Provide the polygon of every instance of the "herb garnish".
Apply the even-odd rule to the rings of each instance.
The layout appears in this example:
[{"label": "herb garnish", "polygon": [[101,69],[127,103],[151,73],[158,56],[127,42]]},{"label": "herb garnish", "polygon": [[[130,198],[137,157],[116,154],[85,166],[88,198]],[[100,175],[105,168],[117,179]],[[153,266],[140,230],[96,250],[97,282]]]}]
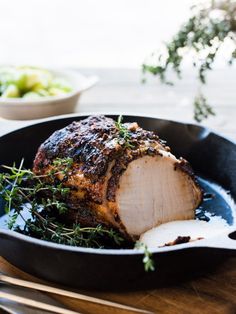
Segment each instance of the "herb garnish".
[{"label": "herb garnish", "polygon": [[[82,227],[78,224],[68,227],[58,222],[55,217],[50,216],[50,213],[55,211],[60,215],[66,213],[68,209],[66,202],[66,198],[70,192],[70,189],[66,187],[61,183],[56,183],[55,175],[59,173],[67,174],[71,167],[72,161],[70,158],[62,159],[57,158],[53,163],[57,170],[54,168],[48,173],[44,175],[36,175],[30,170],[23,169],[23,159],[18,169],[14,164],[12,167],[6,166],[2,167],[9,171],[0,174],[0,197],[4,200],[6,213],[9,213],[8,228],[34,236],[38,238],[58,243],[79,246],[99,248],[103,247],[104,238],[110,245],[119,246],[124,240],[120,234],[112,229],[109,229],[101,225],[94,227]],[[32,216],[29,220],[25,218],[23,212],[26,208]],[[24,222],[24,227],[17,225],[17,219],[19,216]],[[49,179],[47,180],[42,180],[42,177]]]},{"label": "herb garnish", "polygon": [[[4,200],[5,206],[5,210],[9,215],[8,228],[40,239],[66,245],[99,248],[103,248],[108,243],[109,247],[120,247],[125,240],[120,233],[112,229],[109,229],[101,225],[94,227],[82,227],[78,224],[69,227],[57,221],[55,217],[50,215],[51,211],[55,213],[55,209],[59,214],[64,214],[68,209],[66,202],[66,196],[70,193],[70,189],[55,181],[55,175],[61,173],[66,175],[71,168],[73,161],[69,158],[62,159],[58,158],[52,163],[57,169],[54,168],[45,175],[35,175],[31,170],[23,169],[23,159],[18,169],[14,164],[12,167],[6,166],[1,166],[9,172],[0,173],[0,197]],[[140,242],[136,242],[135,248],[142,249],[144,254],[143,261],[145,271],[154,271],[155,269],[152,253],[148,250],[147,246]],[[31,219],[27,219],[23,216],[26,208],[31,215]],[[24,224],[23,226],[16,224],[19,217],[23,220]],[[43,176],[50,180],[42,180]],[[119,122],[121,125],[121,118]]]},{"label": "herb garnish", "polygon": [[155,271],[155,265],[154,261],[152,257],[152,253],[149,250],[146,244],[143,243],[138,241],[137,243],[136,241],[135,247],[136,249],[140,249],[143,250],[144,256],[142,260],[144,265],[144,268],[146,272],[153,271]]},{"label": "herb garnish", "polygon": [[124,142],[125,147],[130,148],[134,148],[134,146],[131,142],[131,136],[130,132],[127,128],[122,122],[123,121],[123,117],[124,116],[120,115],[115,123],[116,126],[119,131],[120,140],[119,138],[118,141],[121,145]]},{"label": "herb garnish", "polygon": [[53,166],[56,167],[56,170],[53,171],[52,169],[51,174],[53,174],[56,172],[54,171],[58,171],[58,167],[63,174],[67,174],[68,172],[71,168],[73,164],[73,158],[68,157],[66,158],[56,158],[53,162]]}]

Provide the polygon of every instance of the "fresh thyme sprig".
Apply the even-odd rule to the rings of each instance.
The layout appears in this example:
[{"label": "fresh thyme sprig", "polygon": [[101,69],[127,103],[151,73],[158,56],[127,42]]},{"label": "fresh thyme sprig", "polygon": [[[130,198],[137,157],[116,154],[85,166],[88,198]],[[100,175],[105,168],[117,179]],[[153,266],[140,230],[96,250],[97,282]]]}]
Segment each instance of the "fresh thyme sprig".
[{"label": "fresh thyme sprig", "polygon": [[71,168],[73,164],[73,158],[67,157],[65,158],[57,158],[53,161],[53,165],[55,168],[55,170],[52,170],[51,173],[53,174],[58,171],[58,168],[63,174],[67,174]]},{"label": "fresh thyme sprig", "polygon": [[[51,182],[52,178],[55,178],[55,174],[61,172],[65,174],[71,169],[72,163],[70,159],[56,159],[53,164],[57,170],[53,168],[47,175],[35,175],[31,170],[23,169],[23,159],[18,169],[14,164],[12,167],[6,166],[2,167],[9,172],[0,173],[0,196],[5,202],[5,210],[9,215],[8,228],[44,240],[66,245],[88,247],[98,248],[109,247],[120,247],[125,241],[121,234],[112,229],[109,229],[99,224],[95,227],[83,227],[78,224],[69,227],[57,221],[56,217],[50,215],[52,209],[56,209],[59,215],[65,213],[69,209],[63,200],[67,197],[70,192],[70,188],[64,187],[62,183],[56,184],[55,181]],[[136,242],[135,248],[143,250],[144,255],[143,262],[145,271],[155,271],[154,262],[152,258],[152,253],[148,250],[147,246],[140,242]],[[26,219],[24,213],[26,209],[31,214],[31,218]],[[23,226],[17,223],[19,216],[23,222]],[[51,184],[41,178],[47,176]],[[121,124],[121,118],[118,122]]]},{"label": "fresh thyme sprig", "polygon": [[141,250],[143,250],[143,254],[144,254],[142,261],[143,261],[145,271],[147,272],[151,271],[155,271],[155,265],[154,261],[152,257],[152,253],[149,250],[147,246],[143,243],[139,241],[137,241],[135,245],[135,248]]},{"label": "fresh thyme sprig", "polygon": [[73,246],[77,246],[99,248],[103,248],[105,243],[111,240],[115,245],[120,246],[124,240],[118,233],[111,229],[107,229],[101,225],[97,225],[96,227],[82,227],[78,224],[77,224],[70,228],[56,222],[52,219],[39,216],[39,220],[35,222],[30,221],[25,225],[24,232],[25,232],[38,238],[57,243],[62,244]]},{"label": "fresh thyme sprig", "polygon": [[123,117],[124,116],[120,115],[115,123],[116,127],[119,131],[119,136],[120,138],[118,140],[121,145],[123,141],[125,146],[125,147],[130,148],[134,148],[134,146],[131,142],[131,136],[130,132],[127,128],[122,122],[123,121]]},{"label": "fresh thyme sprig", "polygon": [[[60,164],[61,166],[55,172],[54,168],[48,173],[45,175],[36,175],[30,170],[23,169],[23,160],[22,160],[18,169],[14,164],[12,167],[6,166],[1,166],[5,169],[9,171],[0,175],[0,193],[5,202],[5,210],[8,214],[12,209],[14,210],[19,209],[19,204],[24,204],[27,200],[27,203],[34,203],[36,199],[40,199],[41,205],[45,208],[56,208],[59,213],[64,213],[66,209],[66,205],[63,201],[59,201],[59,199],[63,199],[70,192],[69,188],[63,186],[62,183],[55,183],[54,180],[57,173],[65,171],[63,169],[69,166],[66,163],[65,159],[63,159]],[[41,181],[42,177],[48,177],[51,183],[46,183],[46,181]],[[51,197],[41,197],[42,192]],[[55,162],[59,163],[59,159],[56,159]],[[70,161],[68,159],[68,164]]]},{"label": "fresh thyme sprig", "polygon": [[[179,30],[169,42],[164,45],[163,50],[153,54],[151,60],[144,63],[142,68],[144,73],[148,72],[159,77],[161,82],[166,84],[173,85],[173,83],[168,80],[167,75],[170,69],[176,73],[178,78],[181,78],[182,71],[181,67],[187,55],[191,57],[194,68],[196,68],[200,85],[206,84],[206,74],[211,70],[216,59],[222,48],[226,45],[226,58],[228,58],[228,64],[232,64],[236,59],[236,4],[235,0],[230,0],[210,1],[210,0],[192,7],[193,11],[193,15],[183,24]],[[199,122],[214,114],[214,112],[211,108],[201,96],[197,95],[193,103],[194,107],[194,119]]]},{"label": "fresh thyme sprig", "polygon": [[[9,215],[8,228],[31,235],[44,240],[71,245],[90,247],[103,247],[104,243],[113,246],[120,246],[124,239],[120,234],[112,229],[109,229],[101,225],[94,227],[82,227],[77,224],[72,227],[65,226],[57,221],[51,214],[57,211],[59,215],[64,214],[69,210],[66,203],[66,199],[70,192],[70,189],[61,183],[56,183],[55,176],[58,172],[66,175],[71,168],[72,162],[71,158],[61,159],[57,158],[53,163],[52,171],[44,175],[36,175],[30,170],[23,169],[23,159],[18,169],[14,164],[12,167],[6,166],[2,167],[9,172],[0,173],[0,197],[4,200],[5,206],[5,210]],[[31,215],[30,219],[24,218],[24,213],[26,209]],[[16,224],[19,216],[24,223],[23,227]]]},{"label": "fresh thyme sprig", "polygon": [[198,122],[200,122],[205,119],[210,115],[215,115],[215,113],[212,108],[212,107],[207,104],[207,101],[203,94],[200,93],[200,94],[195,97],[194,102],[194,119]]}]

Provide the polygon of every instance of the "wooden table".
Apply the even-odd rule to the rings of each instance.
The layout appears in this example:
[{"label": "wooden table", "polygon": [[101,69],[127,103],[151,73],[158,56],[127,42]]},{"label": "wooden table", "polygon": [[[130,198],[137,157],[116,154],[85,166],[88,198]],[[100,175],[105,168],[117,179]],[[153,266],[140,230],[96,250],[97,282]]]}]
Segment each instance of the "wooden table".
[{"label": "wooden table", "polygon": [[[108,70],[102,69],[98,70],[84,69],[84,74],[97,73],[101,79],[101,83],[83,96],[76,111],[83,112],[125,112],[150,115],[172,119],[178,119],[192,122],[192,112],[191,103],[194,93],[198,87],[196,82],[191,73],[187,73],[185,79],[174,87],[162,86],[152,78],[145,86],[140,84],[141,74],[136,70]],[[138,307],[160,313],[236,313],[236,258],[231,257],[213,273],[202,277],[169,287],[137,292],[123,293],[89,293],[92,295]],[[211,103],[214,103],[217,116],[204,123],[219,132],[236,140],[236,125],[235,121],[236,115],[236,97],[235,84],[236,72],[222,70],[216,72],[209,77],[209,85],[205,92]],[[110,309],[59,297],[60,302],[66,304],[69,308],[89,314],[98,313],[123,313]],[[30,279],[31,277],[17,269],[0,257],[0,271],[23,278]],[[31,122],[4,122],[0,120],[0,130],[2,134],[10,130]]]}]

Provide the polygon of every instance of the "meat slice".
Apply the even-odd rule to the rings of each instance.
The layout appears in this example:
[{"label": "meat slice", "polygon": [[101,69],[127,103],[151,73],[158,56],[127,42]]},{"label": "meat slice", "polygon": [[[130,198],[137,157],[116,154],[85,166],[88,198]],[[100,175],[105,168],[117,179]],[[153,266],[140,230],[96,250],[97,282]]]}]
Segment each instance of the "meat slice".
[{"label": "meat slice", "polygon": [[[190,166],[185,160],[177,158],[170,153],[170,149],[152,132],[144,130],[135,123],[118,124],[112,119],[101,116],[92,116],[84,120],[75,122],[63,129],[56,132],[40,146],[34,162],[34,173],[39,174],[46,174],[52,170],[56,170],[55,179],[70,188],[70,193],[66,200],[69,210],[64,219],[69,223],[79,223],[86,226],[94,226],[100,223],[117,229],[130,239],[136,239],[144,232],[160,224],[174,220],[194,219],[195,211],[202,199],[202,192],[196,181]],[[66,158],[71,157],[73,162],[66,174],[55,162],[58,158]]]},{"label": "meat slice", "polygon": [[176,220],[194,219],[194,209],[198,206],[201,199],[201,195],[199,188],[191,177],[178,167],[180,163],[173,155],[164,151],[160,150],[160,155],[152,157],[148,156],[132,161],[125,172],[120,178],[119,187],[117,191],[117,197],[118,211],[121,221],[125,223],[126,228],[130,234],[137,236],[148,230],[165,222]]}]

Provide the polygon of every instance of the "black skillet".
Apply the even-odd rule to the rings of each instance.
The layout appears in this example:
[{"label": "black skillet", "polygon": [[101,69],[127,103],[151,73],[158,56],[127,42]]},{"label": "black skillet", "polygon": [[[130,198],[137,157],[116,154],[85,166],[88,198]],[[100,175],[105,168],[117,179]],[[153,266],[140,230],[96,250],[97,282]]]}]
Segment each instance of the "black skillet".
[{"label": "black skillet", "polygon": [[[70,286],[93,289],[124,289],[153,287],[175,281],[199,273],[199,271],[211,269],[227,256],[236,253],[236,239],[233,202],[225,193],[210,183],[214,182],[226,189],[234,201],[236,198],[236,144],[200,126],[147,117],[133,116],[125,116],[124,121],[136,121],[145,129],[155,131],[161,138],[166,140],[175,155],[182,156],[188,160],[197,174],[208,181],[199,180],[206,192],[216,195],[211,201],[205,201],[202,206],[202,212],[207,211],[223,217],[229,225],[230,229],[215,237],[198,241],[155,250],[153,255],[156,267],[156,271],[145,273],[142,262],[142,254],[134,250],[113,250],[91,249],[61,245],[39,240],[7,230],[3,222],[0,226],[0,255],[7,259],[12,264],[29,273],[47,280]],[[73,115],[48,119],[5,135],[0,138],[0,164],[12,165],[14,161],[18,164],[24,157],[26,167],[31,167],[38,146],[55,131],[67,125],[73,121],[82,119],[86,117]],[[3,208],[0,208],[0,216],[4,215]],[[117,115],[112,117],[117,119]]]}]

